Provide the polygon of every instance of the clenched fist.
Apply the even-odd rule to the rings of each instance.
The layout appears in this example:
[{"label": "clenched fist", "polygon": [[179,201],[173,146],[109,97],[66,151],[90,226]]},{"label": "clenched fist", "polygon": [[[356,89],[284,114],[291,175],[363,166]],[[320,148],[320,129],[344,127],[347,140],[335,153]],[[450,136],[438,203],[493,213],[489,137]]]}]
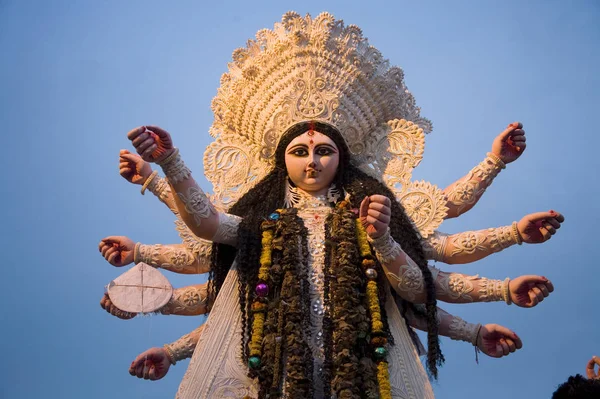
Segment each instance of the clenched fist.
[{"label": "clenched fist", "polygon": [[170,135],[168,132],[157,126],[141,126],[130,131],[127,135],[128,139],[131,140],[134,147],[143,160],[148,162],[159,163],[173,153],[175,149]]},{"label": "clenched fist", "polygon": [[134,262],[135,243],[129,238],[122,236],[110,236],[103,239],[99,244],[99,250],[104,258],[113,266],[121,267]]}]

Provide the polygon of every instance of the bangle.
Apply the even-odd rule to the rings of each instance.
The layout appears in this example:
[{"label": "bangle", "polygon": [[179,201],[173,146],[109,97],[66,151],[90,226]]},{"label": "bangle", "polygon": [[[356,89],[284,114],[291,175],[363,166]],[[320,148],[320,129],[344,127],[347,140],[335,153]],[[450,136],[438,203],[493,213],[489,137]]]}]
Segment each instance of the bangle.
[{"label": "bangle", "polygon": [[140,255],[139,251],[141,244],[140,242],[139,242],[135,244],[134,251],[134,264],[138,264],[140,261]]},{"label": "bangle", "polygon": [[517,223],[515,220],[512,224],[512,232],[515,239],[518,245],[522,245],[523,241],[523,240],[518,230]]},{"label": "bangle", "polygon": [[145,191],[151,183],[158,173],[158,171],[153,171],[149,177],[146,180],[142,186],[141,193],[143,196],[145,193]]},{"label": "bangle", "polygon": [[504,300],[508,306],[512,304],[511,296],[510,295],[509,286],[510,278],[507,277],[504,281],[503,284],[503,294]]},{"label": "bangle", "polygon": [[178,148],[174,148],[174,151],[167,157],[163,160],[159,162],[156,163],[161,166],[162,166],[166,165],[174,159],[179,153],[179,152]]},{"label": "bangle", "polygon": [[489,151],[486,155],[491,159],[494,164],[502,169],[504,169],[506,168],[506,164],[496,155],[490,152]]},{"label": "bangle", "polygon": [[174,355],[172,351],[166,343],[163,347],[167,356],[168,359],[172,366],[176,364],[176,361]]}]

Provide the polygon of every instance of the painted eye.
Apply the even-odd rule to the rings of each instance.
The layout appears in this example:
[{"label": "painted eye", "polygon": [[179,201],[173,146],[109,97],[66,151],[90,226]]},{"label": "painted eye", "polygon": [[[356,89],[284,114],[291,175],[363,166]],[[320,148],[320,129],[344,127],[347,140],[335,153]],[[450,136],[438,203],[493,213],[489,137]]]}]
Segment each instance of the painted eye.
[{"label": "painted eye", "polygon": [[304,157],[308,155],[308,153],[306,149],[302,148],[298,148],[294,150],[290,153],[292,154],[299,157]]},{"label": "painted eye", "polygon": [[327,147],[320,147],[316,150],[316,154],[320,156],[324,156],[331,155],[333,152],[333,150]]}]

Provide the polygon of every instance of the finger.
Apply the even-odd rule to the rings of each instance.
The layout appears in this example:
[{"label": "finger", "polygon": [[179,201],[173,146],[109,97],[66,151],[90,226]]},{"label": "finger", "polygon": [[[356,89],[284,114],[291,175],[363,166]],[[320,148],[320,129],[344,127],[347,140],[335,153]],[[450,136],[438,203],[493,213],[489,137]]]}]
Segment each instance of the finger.
[{"label": "finger", "polygon": [[509,124],[505,130],[501,132],[499,136],[502,141],[505,142],[510,136],[513,131],[519,127],[514,126],[514,124]]},{"label": "finger", "polygon": [[495,357],[502,357],[503,353],[503,351],[502,347],[498,342],[496,345],[496,350]]},{"label": "finger", "polygon": [[539,230],[542,235],[542,237],[544,240],[545,241],[549,240],[552,236],[552,234],[544,227],[540,227]]},{"label": "finger", "polygon": [[391,202],[389,198],[385,196],[376,194],[369,197],[371,202],[374,202],[386,205],[387,207],[391,206]]},{"label": "finger", "polygon": [[369,209],[368,211],[368,215],[387,225],[389,225],[390,220],[390,216],[382,213],[380,211]]},{"label": "finger", "polygon": [[490,332],[495,332],[505,337],[509,337],[516,341],[518,338],[516,334],[511,330],[503,326],[499,325],[495,325],[489,326],[488,324],[488,328],[490,329]]},{"label": "finger", "polygon": [[550,235],[554,235],[556,232],[556,230],[551,224],[546,221],[544,222],[543,223],[543,228],[544,228],[548,231]]},{"label": "finger", "polygon": [[376,219],[371,216],[367,216],[366,221],[373,226],[374,229],[379,232],[383,232],[386,228],[388,225],[383,223],[377,219]]},{"label": "finger", "polygon": [[543,302],[544,296],[541,290],[536,286],[535,286],[530,290],[534,293],[540,303],[542,300]]},{"label": "finger", "polygon": [[133,170],[128,168],[123,168],[125,169],[121,169],[120,172],[119,172],[122,177],[131,177],[132,173],[133,175]]},{"label": "finger", "polygon": [[147,360],[144,364],[143,377],[145,380],[149,379],[149,372],[151,365],[152,364],[148,361]]},{"label": "finger", "polygon": [[362,220],[362,218],[366,218],[368,214],[369,205],[370,201],[369,197],[365,197],[362,201],[360,205],[359,212],[359,216]]},{"label": "finger", "polygon": [[136,138],[146,130],[146,128],[145,126],[141,126],[134,129],[127,133],[127,135],[128,139],[133,141]]},{"label": "finger", "polygon": [[514,353],[516,350],[516,345],[514,341],[512,339],[506,338],[506,342],[508,346],[510,353]]},{"label": "finger", "polygon": [[119,152],[119,156],[121,156],[125,154],[127,154],[130,152],[126,149],[121,149]]},{"label": "finger", "polygon": [[158,379],[156,375],[156,365],[155,367],[154,365],[150,367],[149,372],[149,379],[154,381]]},{"label": "finger", "polygon": [[563,217],[565,216],[560,213],[552,210],[548,211],[551,213],[552,217],[553,217],[560,223],[564,222],[565,218]]},{"label": "finger", "polygon": [[375,210],[379,211],[384,214],[389,215],[391,215],[391,211],[390,207],[383,204],[374,202],[370,202],[369,207],[370,210]]},{"label": "finger", "polygon": [[525,139],[525,131],[522,129],[516,129],[512,131],[511,137],[513,140],[518,140]]},{"label": "finger", "polygon": [[108,261],[111,254],[118,250],[114,247],[109,247],[107,251],[104,254],[104,258]]},{"label": "finger", "polygon": [[546,282],[544,284],[550,293],[554,291],[554,287],[552,282],[550,280],[546,279]]},{"label": "finger", "polygon": [[144,152],[153,144],[155,144],[155,142],[153,138],[148,138],[148,139],[143,141],[139,146],[136,146],[136,149],[140,155]]},{"label": "finger", "polygon": [[119,169],[121,169],[131,167],[131,163],[128,161],[120,161],[119,165]]},{"label": "finger", "polygon": [[561,225],[559,221],[554,218],[550,218],[546,220],[546,223],[549,223],[553,228],[558,229],[559,229]]},{"label": "finger", "polygon": [[120,251],[117,250],[110,255],[109,256],[107,260],[110,264],[115,265],[117,265],[118,262],[117,261],[120,256]]},{"label": "finger", "polygon": [[530,299],[529,307],[534,307],[540,302],[535,294],[535,293],[530,290],[529,292],[528,290],[528,295]]},{"label": "finger", "polygon": [[138,378],[143,378],[144,366],[144,362],[140,362],[137,366],[135,370],[135,373]]},{"label": "finger", "polygon": [[506,339],[500,339],[500,341],[499,341],[502,348],[502,352],[504,356],[508,355],[510,352],[509,346],[508,345],[505,340]]},{"label": "finger", "polygon": [[100,302],[100,306],[104,309],[105,308],[105,304],[108,298],[108,295],[106,294],[104,294]]},{"label": "finger", "polygon": [[545,284],[541,285],[538,285],[538,287],[542,293],[544,297],[548,297],[550,292],[549,291]]},{"label": "finger", "polygon": [[128,154],[124,154],[120,156],[121,158],[126,160],[127,162],[136,163],[140,160],[140,157],[138,155],[129,153]]},{"label": "finger", "polygon": [[548,212],[539,212],[528,215],[527,214],[527,219],[530,223],[534,223],[539,222],[552,217],[555,217],[555,213],[551,213],[554,211],[550,211]]},{"label": "finger", "polygon": [[101,251],[102,256],[106,259],[106,253],[110,250],[114,248],[112,245],[104,245]]},{"label": "finger", "polygon": [[136,148],[136,152],[137,151],[140,144],[141,144],[150,138],[151,138],[150,134],[148,132],[144,132],[138,136],[133,140],[132,141],[133,146]]},{"label": "finger", "polygon": [[151,157],[154,152],[158,147],[159,146],[155,143],[154,143],[151,145],[141,154],[142,156],[143,157],[147,159]]},{"label": "finger", "polygon": [[168,139],[169,137],[169,133],[165,130],[157,126],[153,125],[149,125],[148,127],[147,125],[147,129],[153,132],[158,135],[160,139]]},{"label": "finger", "polygon": [[135,376],[135,370],[137,357],[131,364],[128,371],[130,375]]}]

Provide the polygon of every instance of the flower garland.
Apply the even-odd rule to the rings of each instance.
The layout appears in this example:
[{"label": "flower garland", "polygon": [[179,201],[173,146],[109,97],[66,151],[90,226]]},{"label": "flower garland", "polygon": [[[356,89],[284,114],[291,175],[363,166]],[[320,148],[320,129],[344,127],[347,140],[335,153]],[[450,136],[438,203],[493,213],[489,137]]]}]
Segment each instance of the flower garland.
[{"label": "flower garland", "polygon": [[363,225],[359,219],[356,219],[356,234],[362,260],[361,264],[366,277],[368,279],[366,292],[367,296],[367,301],[371,318],[371,344],[374,348],[373,353],[374,357],[377,362],[377,376],[380,398],[385,399],[391,399],[391,386],[389,378],[388,364],[385,360],[387,353],[386,345],[387,341],[384,330],[384,325],[382,321],[381,308],[378,293],[377,279],[378,274],[375,268],[375,263],[371,248],[367,239],[367,234]]},{"label": "flower garland", "polygon": [[[250,375],[258,377],[260,386],[259,397],[278,398],[282,393],[282,371],[285,371],[285,391],[299,397],[312,397],[313,392],[312,379],[312,357],[307,339],[309,333],[306,322],[309,306],[303,299],[308,284],[307,271],[301,258],[301,254],[306,254],[307,250],[299,251],[299,245],[305,244],[306,229],[302,226],[295,209],[284,209],[273,213],[261,225],[262,234],[260,264],[253,302],[251,307],[252,325],[250,340],[248,345],[250,356],[248,360]],[[294,241],[297,245],[288,245]]]},{"label": "flower garland", "polygon": [[[391,387],[386,359],[389,334],[381,306],[382,296],[378,281],[378,266],[367,239],[366,232],[347,202],[342,200],[327,219],[327,254],[324,267],[326,278],[324,294],[326,312],[323,326],[325,350],[324,383],[326,397],[351,398],[376,398],[391,399]],[[260,388],[259,397],[279,398],[283,392],[282,382],[285,382],[285,392],[295,397],[312,397],[314,392],[312,377],[314,360],[308,344],[309,336],[310,305],[308,301],[307,234],[294,208],[274,212],[261,226],[262,233],[260,263],[253,301],[250,307],[251,335],[248,344],[249,355],[248,364],[252,375],[259,378]]]}]

